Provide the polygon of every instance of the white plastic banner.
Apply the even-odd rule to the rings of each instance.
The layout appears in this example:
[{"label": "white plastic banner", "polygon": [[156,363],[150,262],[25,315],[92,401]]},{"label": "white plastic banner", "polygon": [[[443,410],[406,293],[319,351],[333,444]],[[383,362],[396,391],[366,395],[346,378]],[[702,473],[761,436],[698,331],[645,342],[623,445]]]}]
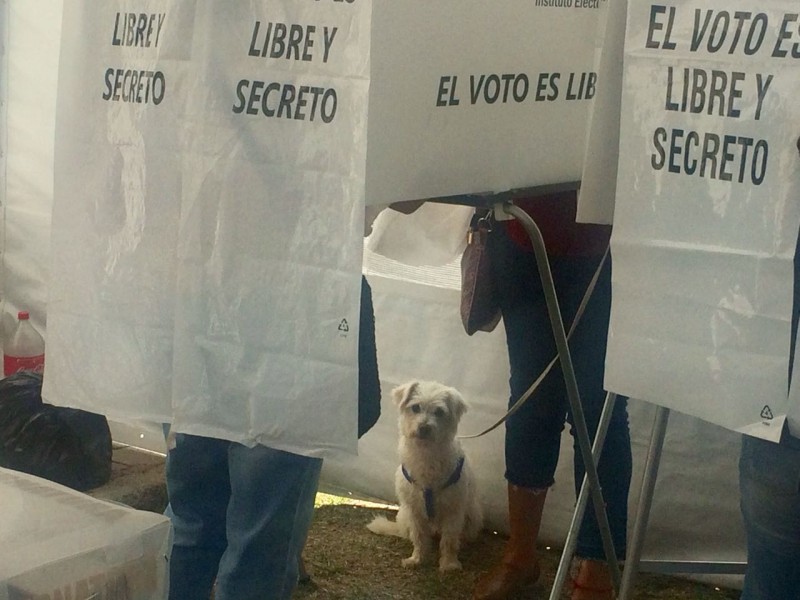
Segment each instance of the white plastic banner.
[{"label": "white plastic banner", "polygon": [[619,152],[620,98],[622,84],[623,54],[628,0],[614,0],[605,13],[605,19],[601,22],[596,40],[598,47],[597,68],[598,78],[597,91],[591,107],[576,218],[577,222],[611,224],[613,220]]},{"label": "white plastic banner", "polygon": [[368,133],[367,204],[383,204],[395,201],[489,192],[576,181],[581,177],[588,112],[598,86],[595,64],[595,35],[607,9],[608,0],[572,0],[558,3],[529,0],[493,0],[489,2],[464,2],[460,0],[377,0],[373,3],[372,68]]},{"label": "white plastic banner", "polygon": [[68,2],[64,9],[57,118],[52,250],[54,258],[48,308],[47,357],[43,396],[50,402],[93,410],[117,417],[171,422],[177,430],[307,453],[356,449],[356,354],[363,224],[370,28],[370,2],[203,1]]},{"label": "white plastic banner", "polygon": [[796,145],[800,129],[800,31],[795,0],[765,0],[756,7],[749,1],[676,0],[667,4],[630,2],[628,12],[621,113],[620,156],[612,248],[613,262],[613,300],[606,375],[606,388],[696,416],[725,427],[776,440],[787,413],[797,410],[797,402],[787,397],[793,276],[792,263],[800,220],[800,162]]}]

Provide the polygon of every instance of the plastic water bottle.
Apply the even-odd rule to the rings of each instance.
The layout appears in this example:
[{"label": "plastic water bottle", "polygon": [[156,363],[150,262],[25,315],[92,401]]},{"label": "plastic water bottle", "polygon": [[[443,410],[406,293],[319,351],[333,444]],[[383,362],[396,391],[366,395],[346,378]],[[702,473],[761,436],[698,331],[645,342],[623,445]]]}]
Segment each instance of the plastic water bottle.
[{"label": "plastic water bottle", "polygon": [[29,311],[18,311],[18,323],[13,333],[4,346],[3,372],[6,377],[20,371],[33,371],[41,374],[44,369],[45,346],[43,338],[29,322]]}]

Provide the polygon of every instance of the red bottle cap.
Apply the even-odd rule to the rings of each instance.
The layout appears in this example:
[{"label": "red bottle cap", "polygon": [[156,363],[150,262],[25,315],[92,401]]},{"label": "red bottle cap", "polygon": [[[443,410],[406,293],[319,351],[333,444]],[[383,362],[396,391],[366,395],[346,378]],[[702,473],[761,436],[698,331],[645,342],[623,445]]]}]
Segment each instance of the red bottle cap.
[{"label": "red bottle cap", "polygon": [[29,319],[29,312],[27,311],[19,311],[18,314],[18,319],[21,320],[25,320]]}]

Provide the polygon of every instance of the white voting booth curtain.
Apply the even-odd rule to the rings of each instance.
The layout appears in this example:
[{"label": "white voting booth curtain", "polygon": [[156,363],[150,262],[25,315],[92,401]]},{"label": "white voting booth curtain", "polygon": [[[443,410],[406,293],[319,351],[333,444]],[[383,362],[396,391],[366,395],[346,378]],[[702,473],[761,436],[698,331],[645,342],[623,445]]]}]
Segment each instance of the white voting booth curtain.
[{"label": "white voting booth curtain", "polygon": [[[325,450],[355,451],[356,349],[364,203],[370,4],[265,2],[160,2],[122,3],[70,2],[64,6],[55,146],[55,185],[52,235],[53,270],[49,288],[47,368],[43,396],[53,403],[90,408],[117,417],[135,417],[172,423],[176,430],[312,454]],[[280,26],[289,31],[278,45]],[[292,118],[270,118],[278,110]]]},{"label": "white voting booth curtain", "polygon": [[534,7],[530,0],[496,0],[466,4],[461,0],[374,0],[367,168],[367,202],[376,204],[465,193],[488,193],[543,184],[574,181],[580,178],[587,109],[595,93],[596,77],[593,58],[596,27],[605,12],[605,2],[587,3],[580,7]]},{"label": "white voting booth curtain", "polygon": [[[303,268],[291,274],[248,253],[264,231],[288,249],[300,230],[321,244],[307,249],[316,266],[329,269],[333,287],[325,297],[309,300],[329,305],[282,307],[303,313],[338,315],[351,304],[350,271],[360,240],[327,256],[322,234],[333,221],[360,233],[360,199],[352,182],[367,176],[352,165],[328,164],[301,177],[290,165],[313,165],[325,143],[299,147],[282,138],[292,151],[282,167],[275,147],[263,148],[256,142],[264,123],[234,113],[215,120],[200,110],[217,106],[220,91],[234,92],[238,81],[259,79],[226,36],[244,20],[248,24],[244,53],[254,34],[253,19],[241,18],[240,4],[224,3],[231,16],[214,20],[216,3],[137,3],[136,11],[158,15],[166,4],[209,35],[216,51],[194,34],[176,43],[165,28],[155,48],[112,46],[115,15],[131,3],[93,3],[96,12],[69,34],[87,37],[63,58],[93,66],[57,81],[62,7],[59,1],[33,3],[11,0],[8,9],[8,80],[0,88],[7,96],[7,161],[4,193],[3,317],[28,308],[47,341],[46,377],[49,393],[109,413],[124,421],[172,419],[164,404],[177,397],[175,420],[190,429],[204,398],[225,392],[242,405],[271,405],[263,380],[284,390],[281,399],[293,397],[291,376],[265,378],[259,366],[280,371],[283,365],[249,360],[270,353],[255,337],[270,325],[251,318],[256,297],[282,302],[259,282],[235,289],[251,272],[263,277],[305,277]],[[434,378],[460,388],[471,404],[461,432],[472,433],[495,421],[506,409],[508,371],[502,324],[494,333],[466,337],[458,319],[457,239],[463,231],[464,212],[454,208],[451,229],[415,242],[415,250],[441,266],[420,266],[420,259],[406,256],[407,263],[393,262],[368,250],[363,265],[374,292],[378,351],[384,400],[381,420],[359,443],[359,456],[325,461],[327,485],[392,501],[397,424],[388,391],[410,378]],[[736,461],[740,436],[721,427],[675,413],[669,425],[644,558],[742,560],[744,550],[738,508]],[[137,110],[102,101],[106,70],[121,68],[130,62],[145,71],[163,71],[167,85],[162,104],[167,117],[137,119]],[[502,430],[465,444],[474,461],[491,525],[505,528]],[[572,513],[571,438],[565,433],[555,489],[549,499],[543,534],[546,540],[562,541]],[[480,115],[498,119],[500,105],[476,107],[468,102],[470,74],[491,73],[493,66],[481,61],[475,72],[439,73],[431,98],[444,85],[445,102],[461,89],[462,104],[437,107],[448,121]],[[300,224],[288,208],[267,212],[265,206],[278,192],[263,185],[274,173],[283,193],[302,203],[323,177],[339,179],[324,188],[336,211],[321,208],[311,223]],[[313,60],[287,69],[286,79],[315,76],[341,93],[362,94],[363,77]],[[651,404],[630,401],[635,468],[631,502],[632,515],[653,411]],[[312,417],[324,422],[327,407],[355,423],[354,415],[338,405],[355,355],[348,348],[339,355],[342,377],[316,398]],[[72,90],[57,110],[75,109],[75,123],[64,123],[64,135],[54,139],[57,89]],[[401,239],[411,217],[382,214],[387,239]],[[233,198],[219,192],[232,187],[256,217],[245,223],[229,210]],[[151,447],[164,449],[159,429],[136,422],[134,427]],[[325,18],[363,34],[365,14],[352,10],[341,24],[334,15]],[[262,432],[221,415],[221,425],[256,440]],[[576,144],[575,162],[558,179],[579,179],[583,145]],[[532,18],[570,18],[561,8],[533,9]],[[353,35],[337,37],[331,51],[341,42],[357,53],[366,41]],[[132,143],[139,135],[165,141],[142,152]],[[86,3],[69,3],[66,23],[75,23]],[[89,165],[112,175],[117,187],[104,187]],[[51,212],[59,251],[50,264]],[[558,102],[537,105],[554,124]],[[53,206],[54,145],[58,146],[56,202]],[[124,397],[139,404],[136,416],[122,409]],[[202,68],[185,60],[190,55],[209,59]],[[312,331],[303,338],[280,342],[313,344]],[[499,148],[477,146],[474,151],[489,156]],[[102,40],[93,53],[86,46],[96,35]],[[340,98],[341,115],[355,106]],[[180,93],[196,102],[172,103]],[[85,149],[91,139],[106,151]],[[436,156],[447,156],[451,148],[442,144]],[[175,326],[179,334],[169,338],[163,331]],[[520,105],[504,109],[521,117]],[[47,294],[54,294],[54,308],[46,306]],[[549,152],[541,145],[522,152]],[[217,151],[217,159],[204,153],[204,147]],[[53,267],[54,290],[46,288]],[[180,146],[186,155],[179,160],[174,150]],[[103,202],[112,193],[118,202]],[[242,336],[231,344],[232,331]]]},{"label": "white voting booth curtain", "polygon": [[796,145],[800,130],[800,67],[798,63],[797,2],[785,0],[762,1],[756,14],[745,0],[721,4],[707,0],[680,0],[667,6],[633,2],[629,5],[621,108],[620,161],[611,250],[614,258],[612,310],[606,376],[607,388],[665,406],[734,430],[777,441],[785,419],[800,414],[796,389],[788,396],[794,254],[800,220],[800,162]]}]

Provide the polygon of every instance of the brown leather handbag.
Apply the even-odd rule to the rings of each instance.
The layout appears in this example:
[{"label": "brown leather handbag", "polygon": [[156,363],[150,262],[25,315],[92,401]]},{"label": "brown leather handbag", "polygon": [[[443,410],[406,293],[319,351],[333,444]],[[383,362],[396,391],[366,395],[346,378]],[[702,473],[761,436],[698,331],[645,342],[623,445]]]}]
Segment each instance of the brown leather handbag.
[{"label": "brown leather handbag", "polygon": [[492,229],[492,212],[488,210],[478,210],[474,215],[468,232],[467,245],[461,259],[461,299],[460,312],[463,325],[467,334],[471,335],[478,331],[492,332],[502,318],[489,257],[487,250],[487,241]]}]

